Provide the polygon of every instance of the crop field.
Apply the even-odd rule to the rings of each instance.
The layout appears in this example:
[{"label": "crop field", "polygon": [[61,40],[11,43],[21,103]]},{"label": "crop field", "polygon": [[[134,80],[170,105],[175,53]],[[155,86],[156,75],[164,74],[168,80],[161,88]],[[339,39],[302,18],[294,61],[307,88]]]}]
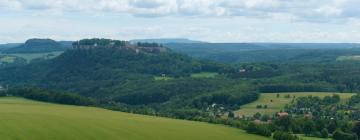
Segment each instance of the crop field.
[{"label": "crop field", "polygon": [[157,81],[161,80],[165,80],[166,81],[167,80],[171,80],[175,78],[171,77],[164,77],[160,76],[156,76],[153,78]]},{"label": "crop field", "polygon": [[[311,96],[317,96],[321,97],[330,96],[334,94],[338,94],[339,95],[341,99],[340,103],[344,103],[352,96],[356,94],[350,93],[334,93],[314,92],[300,92],[296,93],[279,93],[280,97],[278,99],[277,97],[277,93],[262,93],[259,98],[259,99],[254,102],[241,106],[239,110],[234,113],[238,116],[246,115],[244,116],[251,116],[257,113],[258,112],[262,114],[266,114],[271,115],[279,111],[284,108],[286,104],[288,104],[292,101],[294,96],[296,97]],[[269,107],[266,109],[262,108],[257,110],[256,106],[258,105],[266,105]],[[286,95],[290,95],[290,98],[285,98]]]},{"label": "crop field", "polygon": [[17,58],[13,56],[9,56],[8,55],[4,56],[1,56],[0,58],[0,62],[11,63],[13,63],[16,59]]},{"label": "crop field", "polygon": [[211,72],[203,72],[199,73],[195,73],[191,74],[191,77],[196,78],[213,78],[217,76],[218,74],[219,73]]},{"label": "crop field", "polygon": [[269,138],[248,134],[241,130],[220,125],[216,125],[204,123],[171,119],[118,112],[92,107],[86,107],[62,105],[46,103],[11,97],[0,97],[0,136],[1,140],[101,140],[189,140],[271,140]]},{"label": "crop field", "polygon": [[356,55],[352,56],[339,56],[337,59],[337,61],[359,61],[360,60],[360,56],[359,55]]},{"label": "crop field", "polygon": [[55,57],[58,56],[64,52],[62,51],[56,51],[56,52],[40,53],[17,53],[9,54],[7,55],[11,55],[23,58],[27,60],[29,62],[34,59],[39,58],[41,58],[50,59]]}]

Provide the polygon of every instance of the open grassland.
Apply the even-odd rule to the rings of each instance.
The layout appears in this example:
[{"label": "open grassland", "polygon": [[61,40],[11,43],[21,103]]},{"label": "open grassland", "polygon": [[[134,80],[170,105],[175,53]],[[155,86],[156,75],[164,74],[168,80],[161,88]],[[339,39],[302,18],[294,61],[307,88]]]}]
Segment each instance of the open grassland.
[{"label": "open grassland", "polygon": [[[334,93],[314,92],[299,92],[295,93],[279,93],[279,98],[277,98],[277,93],[262,93],[259,98],[259,99],[254,102],[241,106],[239,110],[234,113],[238,116],[246,115],[244,116],[251,116],[258,112],[262,114],[266,114],[271,115],[277,112],[278,112],[284,108],[286,104],[288,104],[292,101],[294,96],[296,97],[313,96],[317,96],[322,98],[326,96],[330,96],[334,94],[338,94],[339,95],[341,99],[340,103],[344,103],[352,96],[356,94],[350,93]],[[267,109],[261,108],[263,109],[257,109],[256,106],[259,105],[267,105]],[[286,98],[284,97],[290,94],[290,98]]]},{"label": "open grassland", "polygon": [[199,73],[195,73],[191,74],[191,77],[196,78],[213,78],[217,76],[218,74],[219,73],[211,72],[203,72]]},{"label": "open grassland", "polygon": [[8,54],[6,55],[11,55],[23,58],[27,60],[29,62],[34,59],[41,58],[50,59],[55,57],[58,56],[64,52],[62,51],[58,51],[54,52],[40,53],[18,53]]},{"label": "open grassland", "polygon": [[268,138],[248,134],[241,130],[220,125],[215,125],[204,123],[171,119],[139,115],[106,110],[93,107],[85,107],[62,105],[53,104],[33,101],[20,98],[4,97],[0,97],[0,136],[1,140],[271,140]]}]

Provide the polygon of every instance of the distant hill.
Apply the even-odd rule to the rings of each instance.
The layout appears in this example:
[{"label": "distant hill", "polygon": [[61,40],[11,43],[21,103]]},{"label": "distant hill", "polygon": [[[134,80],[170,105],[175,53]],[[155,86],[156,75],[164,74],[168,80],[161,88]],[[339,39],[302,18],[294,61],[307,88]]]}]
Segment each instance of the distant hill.
[{"label": "distant hill", "polygon": [[[169,77],[189,77],[192,73],[204,71],[215,72],[219,71],[220,67],[213,63],[199,61],[187,56],[174,53],[162,47],[144,43],[139,46],[131,45],[124,41],[118,41],[102,39],[85,39],[78,42],[74,43],[74,49],[69,49],[59,56],[51,60],[20,67],[0,71],[0,81],[17,85],[24,84],[38,85],[42,87],[49,87],[54,89],[65,90],[79,93],[86,96],[99,97],[105,98],[111,95],[122,96],[116,99],[131,104],[140,104],[156,102],[163,102],[167,100],[177,92],[155,96],[151,96],[152,92],[159,94],[156,89],[168,86],[174,86],[179,83],[172,83],[175,85],[153,85],[153,81],[155,76],[165,75]],[[144,93],[136,93],[147,95],[133,97],[138,90],[128,90],[126,86],[129,82],[139,86],[144,86]],[[142,97],[146,97],[150,98],[157,97],[157,98],[142,101],[133,99]],[[192,82],[186,82],[181,84],[187,84]],[[204,83],[192,83],[195,85]]]},{"label": "distant hill", "polygon": [[5,44],[0,44],[0,52],[4,50],[12,48],[17,47],[23,44],[24,43],[9,43]]},{"label": "distant hill", "polygon": [[140,42],[145,43],[145,42],[148,43],[157,43],[162,44],[177,43],[205,43],[205,42],[193,40],[191,40],[184,38],[161,38],[163,39],[159,38],[161,39],[140,39],[132,40],[129,42],[134,43]]},{"label": "distant hill", "polygon": [[5,53],[39,53],[57,51],[62,51],[66,49],[67,48],[63,46],[68,46],[69,42],[64,42],[60,43],[55,41],[51,39],[30,39],[25,42],[25,43],[20,45],[16,47],[12,47],[7,49],[2,52]]},{"label": "distant hill", "polygon": [[356,48],[360,48],[360,44],[358,43],[251,43],[253,44],[266,47],[268,48],[277,49],[345,49]]},{"label": "distant hill", "polygon": [[221,62],[231,63],[248,62],[288,62],[323,61],[335,61],[339,56],[354,55],[360,55],[360,44],[352,43],[170,43],[164,45],[176,52],[184,53],[197,58],[213,60]]}]

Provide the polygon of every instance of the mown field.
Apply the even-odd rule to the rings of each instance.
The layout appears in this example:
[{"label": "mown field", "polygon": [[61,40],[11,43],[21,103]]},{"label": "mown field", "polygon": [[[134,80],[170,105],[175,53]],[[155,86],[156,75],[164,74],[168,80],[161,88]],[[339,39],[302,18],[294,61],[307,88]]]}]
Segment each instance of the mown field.
[{"label": "mown field", "polygon": [[20,98],[8,97],[0,97],[0,136],[1,140],[269,140],[269,138],[248,134],[241,130],[220,125],[215,125],[204,123],[171,119],[139,115],[106,110],[93,107],[85,107],[62,105],[53,104],[33,101]]},{"label": "mown field", "polygon": [[[285,105],[290,103],[293,99],[294,95],[296,99],[296,97],[310,96],[317,96],[321,97],[330,96],[334,94],[338,94],[340,96],[341,100],[342,103],[346,102],[351,96],[356,95],[352,93],[334,93],[314,92],[300,92],[296,93],[279,93],[280,97],[278,99],[277,97],[277,93],[262,93],[259,98],[259,99],[254,102],[241,106],[239,110],[234,113],[238,116],[246,115],[244,116],[251,116],[258,112],[262,114],[266,114],[271,115],[279,111],[284,108]],[[267,109],[261,108],[263,109],[259,109],[255,107],[258,105],[267,105],[268,107]],[[290,98],[285,98],[286,95],[290,95]]]},{"label": "mown field", "polygon": [[58,56],[64,52],[62,51],[58,51],[54,52],[40,53],[18,53],[8,54],[6,55],[11,55],[23,58],[27,60],[29,62],[34,59],[41,58],[50,59],[55,57]]},{"label": "mown field", "polygon": [[213,78],[219,75],[218,73],[214,72],[202,72],[200,73],[195,73],[191,74],[191,77],[196,78]]}]

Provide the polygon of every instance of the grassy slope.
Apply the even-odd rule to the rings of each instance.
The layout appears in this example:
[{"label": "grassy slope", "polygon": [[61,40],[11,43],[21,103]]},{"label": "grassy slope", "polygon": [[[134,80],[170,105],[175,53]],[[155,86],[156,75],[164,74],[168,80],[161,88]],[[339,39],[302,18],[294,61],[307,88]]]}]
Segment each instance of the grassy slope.
[{"label": "grassy slope", "polygon": [[262,140],[268,140],[268,138],[247,134],[239,129],[231,128],[225,126],[196,122],[178,120],[156,117],[130,114],[91,107],[84,107],[60,105],[39,102],[18,98],[1,97],[0,100],[0,136],[1,140],[100,140],[188,140],[237,140],[241,139]]},{"label": "grassy slope", "polygon": [[[237,111],[234,113],[240,116],[244,115],[247,116],[251,116],[256,113],[258,112],[262,114],[267,114],[271,115],[275,113],[280,111],[285,105],[291,102],[292,98],[289,98],[284,98],[284,96],[289,94],[293,97],[295,94],[295,97],[308,96],[310,95],[322,97],[326,96],[330,96],[335,93],[327,93],[314,92],[310,93],[280,93],[280,97],[278,99],[276,96],[277,93],[264,93],[260,95],[259,99],[254,102],[244,105],[239,108],[241,109]],[[341,102],[346,102],[351,96],[356,94],[346,93],[340,93]],[[269,107],[266,109],[257,109],[256,106],[258,105],[266,105]],[[270,100],[274,100],[271,103]]]}]

